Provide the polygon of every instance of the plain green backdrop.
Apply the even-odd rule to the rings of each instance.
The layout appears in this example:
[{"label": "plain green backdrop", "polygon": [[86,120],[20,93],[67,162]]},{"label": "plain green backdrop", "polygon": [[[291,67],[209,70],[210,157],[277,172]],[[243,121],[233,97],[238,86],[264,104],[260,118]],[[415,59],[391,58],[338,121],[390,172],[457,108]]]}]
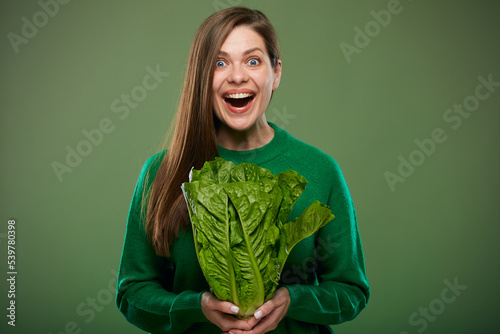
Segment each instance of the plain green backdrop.
[{"label": "plain green backdrop", "polygon": [[[142,333],[121,316],[114,302],[115,274],[119,264],[129,204],[140,169],[147,158],[157,150],[172,119],[179,97],[188,52],[194,33],[205,18],[219,9],[239,4],[262,10],[276,27],[282,48],[283,76],[266,116],[294,136],[332,155],[341,166],[356,207],[372,295],[367,307],[354,321],[333,327],[337,333],[492,333],[500,331],[498,311],[500,261],[499,228],[500,163],[498,146],[500,118],[500,6],[495,1],[454,1],[406,0],[346,1],[225,0],[215,1],[73,1],[55,6],[54,0],[28,1],[2,0],[0,7],[1,111],[1,242],[1,333]],[[16,327],[7,325],[7,220],[16,219]],[[67,165],[68,150],[79,150],[85,154],[58,176],[53,167]],[[143,80],[151,69],[163,72],[153,90],[144,90]],[[95,134],[94,144],[85,144],[86,132]],[[121,98],[127,94],[135,97],[128,108]],[[441,131],[440,142],[431,141],[433,131]],[[100,139],[94,130],[101,126],[107,131]],[[480,77],[493,82],[489,87],[481,87]],[[463,104],[467,107],[461,114],[452,110]],[[461,285],[454,291],[447,285]]]}]

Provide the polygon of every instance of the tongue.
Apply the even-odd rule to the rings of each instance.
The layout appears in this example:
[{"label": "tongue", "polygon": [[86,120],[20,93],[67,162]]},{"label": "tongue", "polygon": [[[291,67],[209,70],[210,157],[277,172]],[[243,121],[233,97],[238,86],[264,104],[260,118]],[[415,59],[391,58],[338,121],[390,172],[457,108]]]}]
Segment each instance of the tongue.
[{"label": "tongue", "polygon": [[244,98],[236,99],[231,98],[227,98],[226,101],[231,105],[235,107],[240,108],[245,106],[249,104],[252,99],[252,97],[248,97]]}]

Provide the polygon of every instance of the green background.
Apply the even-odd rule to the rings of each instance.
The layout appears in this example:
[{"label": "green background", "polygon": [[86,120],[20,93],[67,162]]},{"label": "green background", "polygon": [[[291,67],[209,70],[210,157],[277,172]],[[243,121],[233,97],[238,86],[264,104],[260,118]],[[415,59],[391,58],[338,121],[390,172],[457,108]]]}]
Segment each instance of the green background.
[{"label": "green background", "polygon": [[[183,80],[187,55],[194,33],[204,19],[218,9],[237,3],[262,10],[270,19],[278,32],[282,50],[283,72],[281,83],[267,112],[267,117],[292,135],[325,151],[339,162],[356,206],[372,295],[368,306],[354,321],[333,327],[337,333],[492,333],[500,329],[498,318],[499,278],[499,158],[500,86],[455,129],[442,118],[448,109],[475,94],[479,75],[500,82],[500,6],[493,1],[457,1],[401,0],[400,13],[391,15],[391,21],[377,31],[371,11],[387,10],[388,1],[255,1],[245,0],[193,1],[72,1],[59,7],[58,12],[43,23],[42,7],[35,1],[2,1],[0,6],[1,110],[1,244],[1,333],[61,333],[75,325],[83,333],[141,333],[124,319],[110,298],[114,283],[113,271],[118,269],[130,200],[142,163],[157,150],[172,119]],[[60,181],[52,167],[54,161],[65,164],[67,146],[74,149],[85,137],[81,131],[94,129],[107,117],[114,128]],[[17,252],[16,327],[6,326],[7,219],[16,219]],[[384,173],[398,173],[399,156],[418,158],[416,140],[428,139],[435,128],[442,128],[446,137],[425,160],[391,190]],[[140,86],[149,66],[170,74],[126,116],[112,111],[111,103]],[[15,52],[7,34],[22,35],[23,17],[32,23],[34,15],[42,27]],[[342,42],[355,46],[356,26],[363,31],[368,23],[370,43],[351,55],[349,63],[339,47]],[[467,286],[451,303],[440,302],[445,280]],[[433,311],[427,321],[418,311],[430,307]],[[94,310],[89,304],[95,299]]]}]

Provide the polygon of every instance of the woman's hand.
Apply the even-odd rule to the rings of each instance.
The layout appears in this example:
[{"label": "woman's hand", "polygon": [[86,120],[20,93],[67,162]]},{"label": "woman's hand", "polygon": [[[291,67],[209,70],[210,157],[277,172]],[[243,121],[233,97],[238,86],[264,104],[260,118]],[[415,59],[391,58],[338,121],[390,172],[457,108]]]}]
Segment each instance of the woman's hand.
[{"label": "woman's hand", "polygon": [[241,320],[232,315],[238,314],[239,309],[237,306],[229,302],[221,301],[209,292],[203,292],[201,299],[201,305],[203,313],[208,320],[220,328],[223,332],[227,332],[232,329],[237,328],[241,331],[251,330],[255,322],[251,323],[247,321]]},{"label": "woman's hand", "polygon": [[266,333],[276,328],[281,320],[283,319],[287,312],[290,304],[290,297],[288,289],[283,286],[275,291],[274,295],[270,300],[265,303],[254,313],[254,317],[247,321],[248,324],[253,327],[251,330],[247,330],[236,327],[233,327],[225,333],[240,334],[259,334]]}]

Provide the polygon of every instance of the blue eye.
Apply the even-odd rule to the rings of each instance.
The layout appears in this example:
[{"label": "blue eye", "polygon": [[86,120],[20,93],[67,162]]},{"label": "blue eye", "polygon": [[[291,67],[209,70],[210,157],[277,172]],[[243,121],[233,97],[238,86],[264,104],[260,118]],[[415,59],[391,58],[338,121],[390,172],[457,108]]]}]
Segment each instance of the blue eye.
[{"label": "blue eye", "polygon": [[260,62],[259,60],[254,58],[255,59],[250,59],[248,63],[252,66],[255,66],[259,64]]},{"label": "blue eye", "polygon": [[220,60],[217,60],[216,65],[218,67],[222,67],[226,65],[224,61]]}]

